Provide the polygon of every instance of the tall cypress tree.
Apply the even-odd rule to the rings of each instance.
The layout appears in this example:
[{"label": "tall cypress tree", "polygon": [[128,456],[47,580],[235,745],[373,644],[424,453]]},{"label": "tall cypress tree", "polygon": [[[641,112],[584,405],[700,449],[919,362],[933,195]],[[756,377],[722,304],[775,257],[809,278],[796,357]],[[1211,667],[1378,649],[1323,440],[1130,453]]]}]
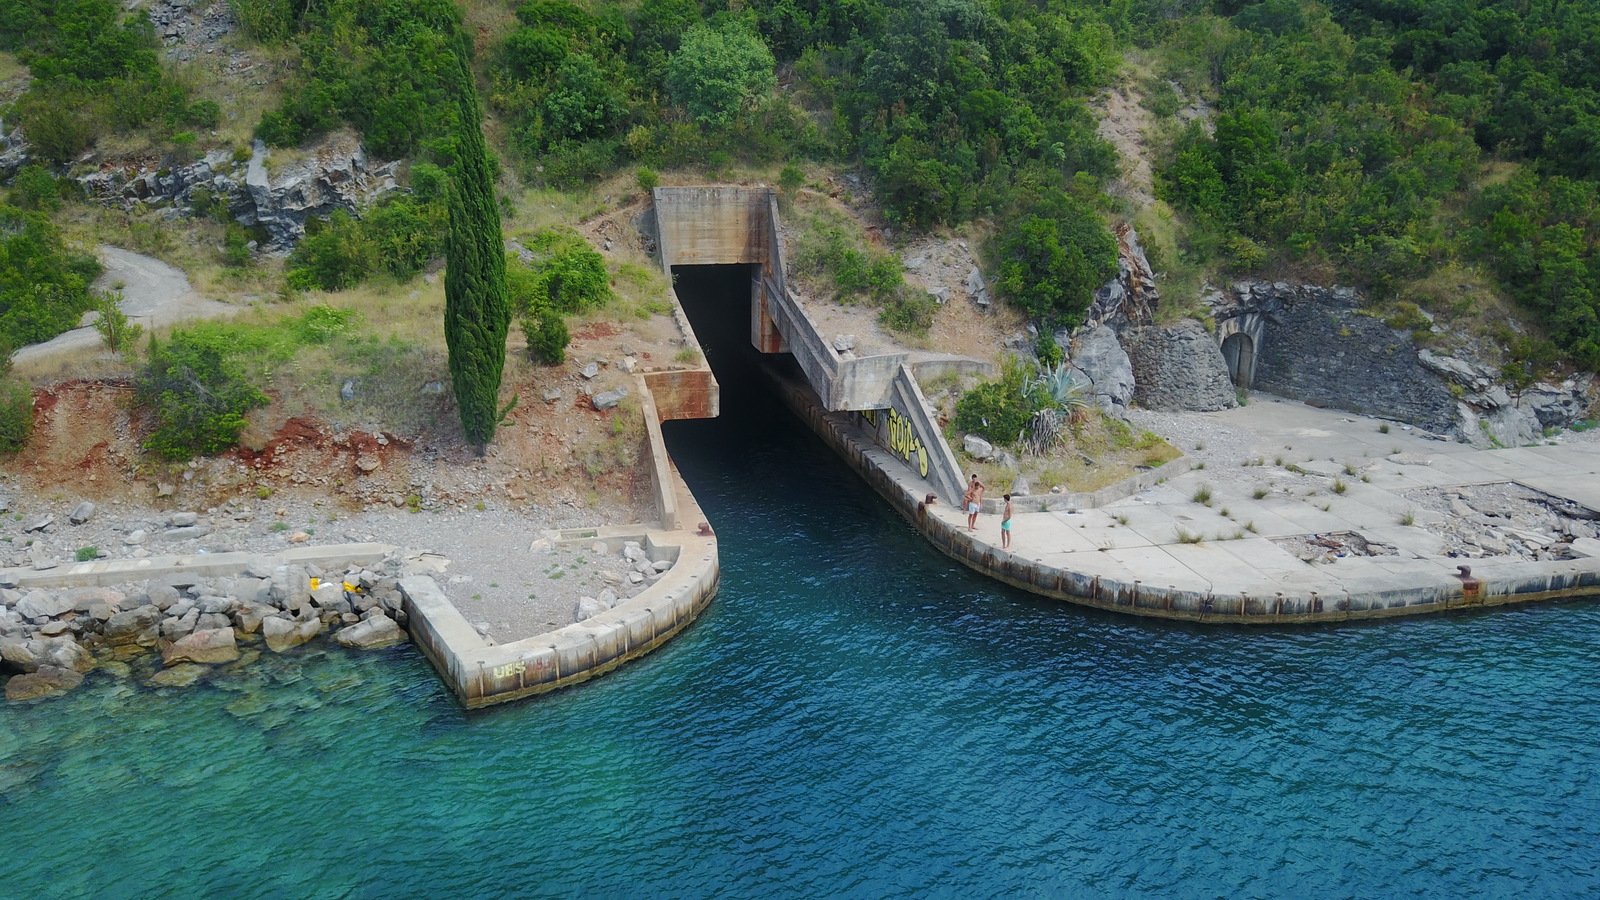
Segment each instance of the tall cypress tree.
[{"label": "tall cypress tree", "polygon": [[453,388],[466,436],[481,456],[495,432],[510,315],[505,274],[505,259],[500,217],[481,122],[479,100],[469,62],[470,49],[464,33],[458,29],[456,95],[459,112],[457,156],[449,202],[450,228],[447,244],[445,330]]}]

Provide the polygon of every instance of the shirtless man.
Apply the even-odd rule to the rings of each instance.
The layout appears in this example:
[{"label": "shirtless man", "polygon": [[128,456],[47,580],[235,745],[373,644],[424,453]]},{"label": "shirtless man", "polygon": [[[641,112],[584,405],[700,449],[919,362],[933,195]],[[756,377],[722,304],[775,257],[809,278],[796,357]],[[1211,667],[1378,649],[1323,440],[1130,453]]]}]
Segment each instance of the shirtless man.
[{"label": "shirtless man", "polygon": [[1012,496],[1009,492],[1003,495],[1004,503],[1001,526],[1002,538],[1002,550],[1009,550],[1013,515]]},{"label": "shirtless man", "polygon": [[968,517],[968,531],[976,531],[976,519],[982,505],[983,493],[986,487],[975,472],[971,477],[968,487],[963,497],[963,501]]}]

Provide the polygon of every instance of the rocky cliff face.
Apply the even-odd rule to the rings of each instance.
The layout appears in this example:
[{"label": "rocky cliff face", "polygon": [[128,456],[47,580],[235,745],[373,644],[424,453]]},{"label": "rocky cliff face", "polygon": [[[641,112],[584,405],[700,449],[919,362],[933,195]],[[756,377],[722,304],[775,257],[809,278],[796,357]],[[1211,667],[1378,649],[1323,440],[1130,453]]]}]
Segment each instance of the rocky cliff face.
[{"label": "rocky cliff face", "polygon": [[1352,289],[1253,281],[1237,283],[1207,298],[1220,334],[1236,332],[1251,340],[1255,363],[1251,387],[1321,405],[1401,420],[1479,446],[1517,446],[1542,439],[1544,428],[1570,424],[1582,416],[1592,401],[1593,375],[1583,375],[1556,383],[1541,383],[1515,398],[1499,383],[1498,369],[1482,360],[1455,358],[1417,347],[1409,331],[1389,327],[1383,320],[1363,312],[1360,296]]},{"label": "rocky cliff face", "polygon": [[356,211],[398,187],[394,173],[399,163],[370,161],[358,140],[348,134],[335,134],[295,154],[294,161],[280,166],[269,166],[270,152],[258,142],[249,160],[239,161],[227,150],[214,151],[193,164],[173,169],[133,169],[109,168],[78,179],[88,194],[107,203],[130,208],[140,204],[164,207],[174,215],[194,215],[200,202],[221,203],[232,217],[247,227],[261,225],[267,236],[266,251],[287,253],[304,234],[305,222],[313,216],[326,216],[337,210]]}]

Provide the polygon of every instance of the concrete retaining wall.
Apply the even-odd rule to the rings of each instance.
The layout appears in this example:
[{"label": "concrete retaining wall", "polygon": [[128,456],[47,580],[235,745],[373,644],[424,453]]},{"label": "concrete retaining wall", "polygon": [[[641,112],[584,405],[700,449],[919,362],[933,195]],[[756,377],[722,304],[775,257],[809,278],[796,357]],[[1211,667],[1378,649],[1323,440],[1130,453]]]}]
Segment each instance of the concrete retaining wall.
[{"label": "concrete retaining wall", "polygon": [[1105,578],[1025,559],[976,540],[972,534],[928,513],[921,503],[927,484],[892,454],[870,442],[845,414],[827,412],[807,385],[773,375],[781,396],[841,457],[941,552],[985,575],[1033,593],[1083,605],[1137,615],[1217,623],[1278,624],[1342,621],[1444,611],[1577,595],[1600,590],[1600,573],[1591,560],[1528,563],[1479,561],[1472,570],[1478,586],[1475,592],[1466,591],[1461,580],[1436,569],[1422,568],[1379,585],[1334,591],[1279,591],[1225,595]]}]

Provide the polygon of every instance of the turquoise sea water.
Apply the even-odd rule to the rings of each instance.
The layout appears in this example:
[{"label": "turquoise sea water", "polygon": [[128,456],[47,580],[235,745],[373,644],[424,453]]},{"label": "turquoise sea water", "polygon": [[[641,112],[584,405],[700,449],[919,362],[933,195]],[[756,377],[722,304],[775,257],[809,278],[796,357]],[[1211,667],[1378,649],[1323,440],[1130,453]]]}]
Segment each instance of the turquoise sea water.
[{"label": "turquoise sea water", "polygon": [[788,415],[749,402],[748,379],[729,378],[723,421],[670,425],[671,448],[722,539],[723,589],[704,617],[664,649],[592,684],[477,714],[463,713],[412,649],[357,656],[342,651],[264,658],[244,677],[160,693],[96,674],[74,695],[46,704],[0,707],[0,897],[1080,897],[1583,897],[1600,893],[1600,670],[1600,604],[1593,599],[1339,628],[1208,628],[1119,617],[1045,601],[983,580],[933,552]]}]

